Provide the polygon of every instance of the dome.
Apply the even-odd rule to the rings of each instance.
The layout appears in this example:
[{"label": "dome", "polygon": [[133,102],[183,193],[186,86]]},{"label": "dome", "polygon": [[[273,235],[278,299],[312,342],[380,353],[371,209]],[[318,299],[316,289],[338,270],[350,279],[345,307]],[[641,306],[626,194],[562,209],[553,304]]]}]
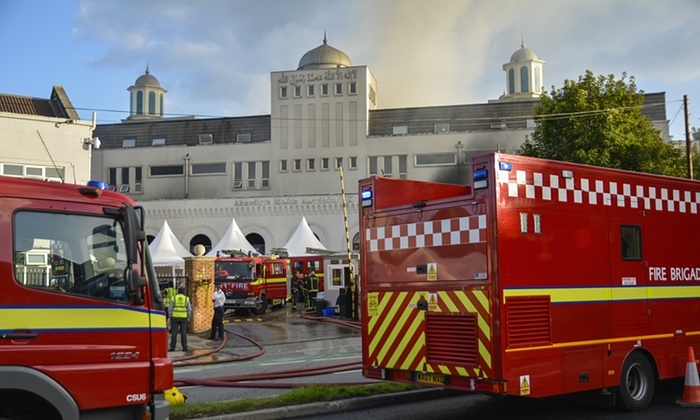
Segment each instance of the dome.
[{"label": "dome", "polygon": [[510,62],[526,61],[531,60],[538,60],[537,56],[531,49],[527,48],[523,42],[520,49],[514,52],[511,57]]},{"label": "dome", "polygon": [[352,66],[350,58],[343,52],[327,44],[327,39],[324,33],[323,45],[322,45],[307,52],[300,60],[298,70],[305,70],[330,68],[347,67]]},{"label": "dome", "polygon": [[161,87],[159,82],[156,77],[155,77],[149,73],[148,65],[144,74],[137,78],[134,84],[136,86],[142,86]]}]

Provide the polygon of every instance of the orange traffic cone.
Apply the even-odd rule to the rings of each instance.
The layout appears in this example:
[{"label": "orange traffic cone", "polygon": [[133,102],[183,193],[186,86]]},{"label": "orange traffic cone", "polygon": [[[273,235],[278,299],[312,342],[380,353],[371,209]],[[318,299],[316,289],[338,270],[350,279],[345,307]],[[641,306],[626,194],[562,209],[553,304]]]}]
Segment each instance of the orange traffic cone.
[{"label": "orange traffic cone", "polygon": [[685,382],[683,398],[676,401],[676,405],[683,407],[700,407],[700,379],[698,374],[698,370],[694,353],[693,347],[688,347],[687,361],[686,366]]}]

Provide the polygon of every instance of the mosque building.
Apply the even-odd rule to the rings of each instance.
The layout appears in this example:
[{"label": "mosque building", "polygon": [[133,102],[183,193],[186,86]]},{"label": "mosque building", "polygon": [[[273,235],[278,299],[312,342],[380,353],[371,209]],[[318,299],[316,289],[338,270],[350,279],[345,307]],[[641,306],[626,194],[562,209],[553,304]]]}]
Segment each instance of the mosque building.
[{"label": "mosque building", "polygon": [[[148,68],[130,88],[130,116],[120,123],[98,125],[92,134],[100,139],[103,146],[92,154],[92,177],[105,179],[111,187],[130,196],[146,210],[146,231],[154,237],[166,220],[177,239],[189,250],[200,243],[210,250],[235,221],[250,243],[263,253],[286,244],[303,218],[327,250],[347,250],[346,227],[354,249],[359,248],[357,184],[359,179],[376,176],[465,184],[470,184],[470,157],[492,151],[515,153],[534,128],[533,114],[544,85],[544,61],[523,44],[503,66],[506,84],[502,96],[487,103],[388,109],[378,108],[379,86],[368,65],[354,65],[346,53],[329,45],[325,35],[322,44],[302,56],[296,69],[270,72],[271,111],[269,115],[214,118],[164,117],[166,91]],[[658,127],[668,127],[664,105],[644,111]],[[665,104],[665,93],[645,94],[645,103]],[[341,184],[344,188],[348,223],[345,227]]]}]

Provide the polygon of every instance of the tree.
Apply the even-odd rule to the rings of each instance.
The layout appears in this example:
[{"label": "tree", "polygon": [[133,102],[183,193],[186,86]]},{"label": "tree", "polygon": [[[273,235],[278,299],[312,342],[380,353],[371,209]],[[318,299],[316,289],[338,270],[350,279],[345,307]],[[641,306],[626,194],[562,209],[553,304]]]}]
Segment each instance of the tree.
[{"label": "tree", "polygon": [[578,82],[567,79],[561,89],[552,88],[551,92],[542,92],[541,104],[535,111],[536,127],[531,137],[526,139],[520,151],[523,155],[643,172],[682,177],[686,174],[684,151],[667,142],[661,137],[660,132],[641,111],[644,98],[643,92],[637,90],[634,77],[630,77],[628,83],[626,72],[619,81],[612,75],[595,77],[589,70],[584,76],[580,76]]}]

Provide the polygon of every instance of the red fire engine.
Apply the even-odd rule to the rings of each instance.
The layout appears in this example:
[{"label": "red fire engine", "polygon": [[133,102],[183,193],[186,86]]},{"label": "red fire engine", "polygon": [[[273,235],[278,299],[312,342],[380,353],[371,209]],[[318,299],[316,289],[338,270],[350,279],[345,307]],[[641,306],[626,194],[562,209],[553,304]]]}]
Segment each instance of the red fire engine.
[{"label": "red fire engine", "polygon": [[149,260],[143,227],[143,210],[128,197],[99,187],[59,184],[0,176],[0,289],[0,418],[58,419],[97,418],[166,419],[170,413],[170,406],[161,393],[173,387],[173,366],[167,355],[167,335],[165,315],[155,273]]},{"label": "red fire engine", "polygon": [[[323,265],[324,259],[323,255],[310,255],[308,256],[302,256],[288,257],[293,275],[292,280],[292,292],[295,304],[298,307],[302,302],[305,303],[307,308],[314,308],[316,305],[316,298],[319,292],[325,291],[324,282],[324,272]],[[313,271],[314,275],[310,275]]]},{"label": "red fire engine", "polygon": [[287,299],[290,294],[290,284],[291,274],[288,269],[288,262],[282,257],[242,253],[238,251],[225,250],[215,259],[215,284],[220,284],[226,296],[225,309],[250,309],[253,314],[260,315],[267,311],[269,305],[286,305]]},{"label": "red fire engine", "polygon": [[368,377],[429,384],[468,391],[539,397],[597,389],[613,391],[618,407],[629,410],[645,409],[651,403],[656,379],[684,376],[688,346],[700,347],[700,263],[696,243],[700,233],[700,182],[494,153],[472,158],[472,187],[371,177],[360,181],[361,211],[361,265],[361,301],[363,336],[363,374]]}]

